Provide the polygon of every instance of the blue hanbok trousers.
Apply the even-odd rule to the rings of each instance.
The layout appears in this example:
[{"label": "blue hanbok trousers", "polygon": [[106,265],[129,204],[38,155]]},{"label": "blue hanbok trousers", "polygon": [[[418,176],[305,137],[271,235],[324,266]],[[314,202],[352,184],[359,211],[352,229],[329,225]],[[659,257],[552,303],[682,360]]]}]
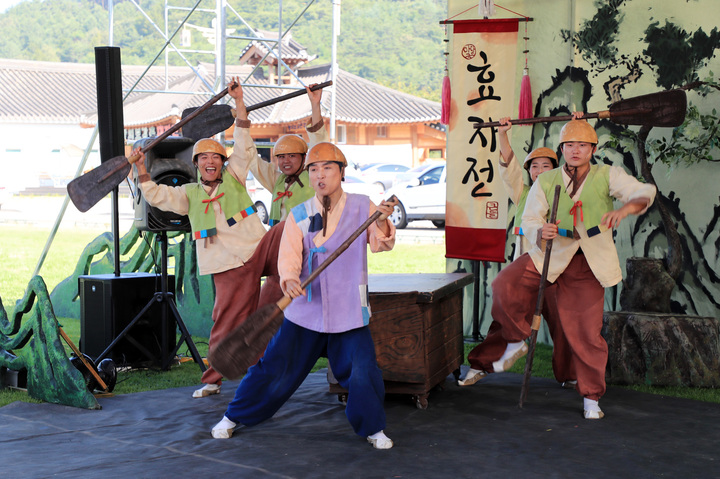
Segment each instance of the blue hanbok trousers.
[{"label": "blue hanbok trousers", "polygon": [[384,385],[381,372],[377,365],[374,345],[368,326],[340,333],[320,333],[299,326],[285,319],[280,328],[269,344],[264,355],[257,364],[251,367],[237,388],[234,399],[229,404],[225,416],[232,421],[247,426],[252,426],[272,417],[299,387],[320,357],[326,357],[335,377],[341,386],[348,391],[346,415],[355,433],[364,437],[383,430],[387,424],[383,405],[384,399]]}]

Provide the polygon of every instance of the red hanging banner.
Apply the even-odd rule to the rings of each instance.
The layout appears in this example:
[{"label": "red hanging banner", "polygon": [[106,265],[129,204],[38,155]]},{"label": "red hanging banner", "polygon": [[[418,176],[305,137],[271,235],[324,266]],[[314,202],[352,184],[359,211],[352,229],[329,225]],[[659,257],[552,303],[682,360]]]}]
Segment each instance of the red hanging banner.
[{"label": "red hanging banner", "polygon": [[447,159],[446,256],[450,258],[504,262],[508,197],[498,172],[499,147],[495,129],[475,130],[473,123],[497,120],[504,116],[510,116],[515,100],[517,42],[519,21],[515,19],[485,19],[481,20],[459,20],[452,23],[450,62],[452,100],[447,138]]}]

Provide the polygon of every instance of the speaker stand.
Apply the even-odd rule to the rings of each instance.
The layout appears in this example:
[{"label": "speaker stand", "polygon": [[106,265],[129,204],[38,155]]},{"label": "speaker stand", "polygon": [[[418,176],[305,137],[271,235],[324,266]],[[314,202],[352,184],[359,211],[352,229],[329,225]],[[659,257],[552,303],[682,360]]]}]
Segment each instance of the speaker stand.
[{"label": "speaker stand", "polygon": [[[168,291],[168,284],[167,265],[168,261],[167,242],[167,231],[161,231],[157,237],[161,245],[161,291],[155,293],[153,297],[146,305],[108,346],[95,361],[98,362],[105,358],[119,341],[124,338],[139,319],[152,307],[154,302],[161,302],[161,352],[161,369],[169,370],[171,361],[176,355],[183,342],[185,342],[190,350],[193,359],[199,366],[203,373],[206,369],[205,364],[196,347],[186,326],[183,321],[174,301],[174,294]],[[180,338],[172,352],[168,352],[167,323],[169,319],[168,309],[170,309],[174,320],[181,332]],[[155,360],[151,352],[129,335],[126,339],[139,349],[150,361]]]}]

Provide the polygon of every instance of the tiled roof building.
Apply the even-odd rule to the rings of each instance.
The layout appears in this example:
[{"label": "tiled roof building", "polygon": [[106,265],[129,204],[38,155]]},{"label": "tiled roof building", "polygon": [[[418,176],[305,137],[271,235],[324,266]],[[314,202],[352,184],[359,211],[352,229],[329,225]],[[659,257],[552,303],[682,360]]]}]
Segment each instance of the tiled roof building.
[{"label": "tiled roof building", "polygon": [[[395,91],[339,69],[334,87],[337,93],[335,115],[338,142],[350,145],[387,145],[408,144],[412,146],[412,163],[417,164],[432,155],[444,157],[445,141],[444,127],[439,124],[441,104]],[[90,128],[97,124],[95,64],[61,63],[0,59],[0,123],[74,125]],[[138,130],[152,135],[154,125],[166,127],[179,121],[184,109],[203,105],[213,94],[215,70],[212,64],[200,64],[193,73],[189,67],[172,67],[166,68],[122,65],[123,98],[134,85],[135,92],[128,95],[123,104],[123,118],[128,140],[137,139]],[[301,133],[310,113],[310,106],[305,95],[250,112],[253,137],[271,141],[288,132]],[[247,106],[293,91],[278,87],[276,75],[265,76],[261,68],[246,63],[241,65],[225,65],[226,78],[238,76],[244,84],[244,96]],[[330,64],[314,66],[301,66],[294,71],[303,84],[322,83],[332,78]],[[293,40],[282,48],[284,62],[292,67],[313,59]],[[250,62],[263,57],[266,52],[263,43],[253,42],[243,51],[242,60]],[[329,88],[323,93],[322,108],[328,127],[333,91]],[[288,75],[283,81],[283,87],[301,87],[295,76]],[[229,96],[220,101],[232,101]]]}]

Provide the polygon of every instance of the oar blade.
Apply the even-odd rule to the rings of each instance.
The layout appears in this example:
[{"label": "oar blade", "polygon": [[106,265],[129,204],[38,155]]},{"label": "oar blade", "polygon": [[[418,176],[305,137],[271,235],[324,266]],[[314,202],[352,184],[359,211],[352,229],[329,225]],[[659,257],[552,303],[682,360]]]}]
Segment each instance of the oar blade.
[{"label": "oar blade", "polygon": [[[228,104],[219,105],[215,104],[200,113],[182,127],[182,135],[196,141],[203,138],[210,138],[228,129],[233,123],[235,119],[232,108]],[[182,118],[186,118],[200,107],[186,108],[182,114]]]},{"label": "oar blade", "polygon": [[94,169],[74,179],[67,184],[67,191],[70,198],[77,209],[82,212],[86,212],[104,197],[108,194],[126,178],[130,172],[131,166],[126,157],[122,156],[118,156],[110,159]]},{"label": "oar blade", "polygon": [[657,127],[676,127],[682,124],[685,119],[687,108],[686,91],[675,89],[648,94],[619,101],[610,106],[609,110],[611,120],[616,123],[628,125],[647,125]]},{"label": "oar blade", "polygon": [[226,379],[234,380],[240,378],[259,360],[268,344],[280,327],[284,318],[282,311],[275,302],[262,307],[252,314],[240,325],[231,332],[209,351],[208,358],[210,365]]}]

